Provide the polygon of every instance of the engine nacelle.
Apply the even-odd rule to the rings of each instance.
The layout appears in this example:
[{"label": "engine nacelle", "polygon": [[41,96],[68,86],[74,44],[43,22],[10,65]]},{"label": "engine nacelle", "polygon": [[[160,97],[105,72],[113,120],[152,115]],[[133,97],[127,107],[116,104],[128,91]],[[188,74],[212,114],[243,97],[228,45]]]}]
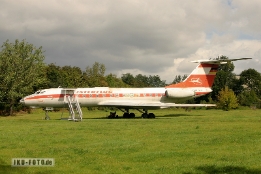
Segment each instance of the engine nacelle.
[{"label": "engine nacelle", "polygon": [[165,93],[167,97],[172,98],[182,98],[193,97],[195,94],[195,92],[190,89],[182,88],[184,89],[168,88],[170,89],[166,89]]}]

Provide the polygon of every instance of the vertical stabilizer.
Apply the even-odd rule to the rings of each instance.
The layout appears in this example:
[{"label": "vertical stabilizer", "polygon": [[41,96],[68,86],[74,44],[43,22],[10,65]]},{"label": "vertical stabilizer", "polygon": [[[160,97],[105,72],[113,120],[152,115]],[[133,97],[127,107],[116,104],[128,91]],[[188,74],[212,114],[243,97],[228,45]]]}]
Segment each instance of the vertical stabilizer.
[{"label": "vertical stabilizer", "polygon": [[183,82],[166,86],[166,88],[181,88],[198,87],[211,88],[214,82],[217,71],[220,64],[225,64],[228,62],[240,60],[253,59],[251,58],[239,58],[235,59],[229,59],[209,60],[203,60],[191,61],[195,63],[199,63],[199,64],[192,72]]},{"label": "vertical stabilizer", "polygon": [[195,87],[210,87],[213,85],[216,74],[218,70],[219,64],[212,64],[200,63],[192,72],[183,82],[166,86],[166,88],[178,88]]}]

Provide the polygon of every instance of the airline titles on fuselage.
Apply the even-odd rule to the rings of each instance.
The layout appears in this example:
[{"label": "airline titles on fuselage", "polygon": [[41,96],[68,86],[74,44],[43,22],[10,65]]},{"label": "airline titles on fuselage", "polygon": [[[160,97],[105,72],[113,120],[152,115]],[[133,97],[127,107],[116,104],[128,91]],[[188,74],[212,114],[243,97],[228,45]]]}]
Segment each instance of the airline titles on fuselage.
[{"label": "airline titles on fuselage", "polygon": [[87,97],[85,98],[92,97],[160,97],[165,96],[165,93],[114,93],[111,91],[100,91],[94,90],[92,91],[76,91],[76,95],[79,97],[85,97],[83,98]]}]

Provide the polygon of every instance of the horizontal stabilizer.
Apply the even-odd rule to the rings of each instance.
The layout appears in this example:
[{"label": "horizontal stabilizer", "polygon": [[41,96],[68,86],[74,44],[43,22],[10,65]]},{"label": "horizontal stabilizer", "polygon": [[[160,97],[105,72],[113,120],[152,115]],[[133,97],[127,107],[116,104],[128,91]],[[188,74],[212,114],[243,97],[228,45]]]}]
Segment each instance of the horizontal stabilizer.
[{"label": "horizontal stabilizer", "polygon": [[244,60],[251,59],[253,58],[238,58],[234,59],[227,59],[213,60],[215,59],[211,60],[200,60],[192,61],[190,62],[197,63],[212,64],[226,64],[228,62],[240,60]]}]

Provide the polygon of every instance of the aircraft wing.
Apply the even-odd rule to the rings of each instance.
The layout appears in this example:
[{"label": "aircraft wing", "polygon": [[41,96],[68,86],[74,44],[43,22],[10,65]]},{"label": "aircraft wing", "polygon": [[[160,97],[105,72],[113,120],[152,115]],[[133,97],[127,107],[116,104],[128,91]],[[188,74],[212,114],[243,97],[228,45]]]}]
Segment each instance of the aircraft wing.
[{"label": "aircraft wing", "polygon": [[240,60],[253,59],[251,58],[237,58],[233,59],[224,59],[214,60],[216,59],[210,60],[200,60],[192,61],[190,62],[196,63],[200,63],[215,64],[224,64],[228,62]]},{"label": "aircraft wing", "polygon": [[156,109],[174,107],[214,107],[217,105],[213,104],[182,104],[170,103],[152,102],[140,102],[134,101],[136,102],[128,101],[103,101],[98,104],[100,106],[110,107],[127,108],[154,108]]}]

